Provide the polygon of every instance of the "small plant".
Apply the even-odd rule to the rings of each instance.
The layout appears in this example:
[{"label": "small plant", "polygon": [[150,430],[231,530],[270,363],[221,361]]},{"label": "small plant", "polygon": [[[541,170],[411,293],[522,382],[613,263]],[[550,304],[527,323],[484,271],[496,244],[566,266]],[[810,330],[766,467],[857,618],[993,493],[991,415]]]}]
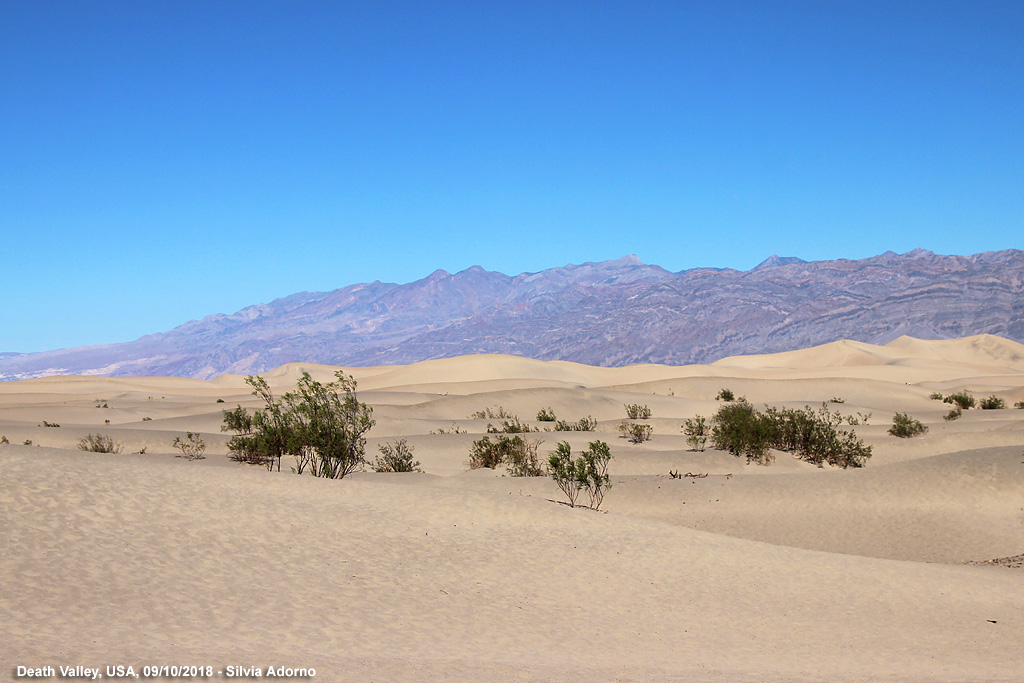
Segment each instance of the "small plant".
[{"label": "small plant", "polygon": [[52,428],[59,428],[60,426],[59,424],[55,423],[51,423],[45,420],[44,419],[41,426],[43,427]]},{"label": "small plant", "polygon": [[928,427],[920,422],[920,421],[910,417],[905,413],[895,413],[893,420],[893,425],[888,431],[889,434],[900,438],[910,438],[924,433],[928,431]]},{"label": "small plant", "polygon": [[527,441],[518,435],[508,436],[504,434],[498,434],[493,442],[486,436],[472,444],[469,459],[467,463],[471,470],[486,467],[494,470],[500,465],[505,464],[511,476],[539,476],[543,474],[537,461],[537,450],[541,442]]},{"label": "small plant", "polygon": [[31,446],[33,443],[31,439],[25,439],[22,443],[22,445],[29,446]]},{"label": "small plant", "polygon": [[538,412],[535,419],[539,422],[555,422],[556,418],[555,414],[551,408],[541,408]]},{"label": "small plant", "polygon": [[930,400],[944,400],[944,397],[942,393],[938,392],[934,392],[929,395]]},{"label": "small plant", "polygon": [[106,453],[121,453],[123,446],[120,442],[114,442],[112,438],[106,435],[94,434],[91,433],[79,440],[78,449],[89,452]]},{"label": "small plant", "polygon": [[558,420],[554,427],[554,431],[584,431],[582,432],[592,431],[596,428],[597,420],[590,415],[575,422],[569,422],[562,420]]},{"label": "small plant", "polygon": [[375,472],[422,472],[419,461],[415,461],[413,457],[413,447],[407,444],[406,439],[400,439],[392,443],[383,443],[378,446],[380,454],[370,465]]},{"label": "small plant", "polygon": [[222,398],[218,398],[216,401],[216,403],[225,403],[224,399]]},{"label": "small plant", "polygon": [[472,419],[505,419],[515,417],[512,414],[507,412],[500,404],[495,411],[488,407],[473,413],[469,416]]},{"label": "small plant", "polygon": [[171,445],[176,448],[182,451],[182,456],[189,460],[203,459],[206,445],[199,433],[187,432],[184,440],[176,436]]},{"label": "small plant", "polygon": [[137,453],[140,454],[146,454],[147,452],[148,447],[143,445]]},{"label": "small plant", "polygon": [[687,442],[691,450],[701,452],[705,450],[707,441],[710,434],[710,429],[707,420],[704,416],[698,415],[691,419],[686,419],[683,426],[683,432],[687,437]]},{"label": "small plant", "polygon": [[652,413],[649,407],[645,405],[633,404],[625,404],[625,408],[628,419],[651,419]]},{"label": "small plant", "polygon": [[460,429],[455,422],[453,422],[451,428],[447,429],[443,428],[440,428],[435,431],[431,431],[428,433],[433,434],[441,435],[446,434],[464,434],[468,433],[467,430]]},{"label": "small plant", "polygon": [[735,395],[729,388],[724,388],[716,395],[715,400],[719,400],[727,402],[731,402],[735,400]]},{"label": "small plant", "polygon": [[142,418],[142,422],[148,421],[152,421],[152,418],[148,416],[146,416]]},{"label": "small plant", "polygon": [[839,397],[833,397],[830,401],[830,403],[839,404],[844,404],[845,400],[843,398]]},{"label": "small plant", "polygon": [[589,493],[591,509],[598,510],[606,492],[611,486],[607,471],[608,463],[612,457],[607,443],[600,441],[591,442],[579,458],[573,459],[570,445],[564,441],[557,443],[556,449],[548,458],[548,471],[560,489],[567,497],[570,507],[576,507],[576,501],[583,489]]},{"label": "small plant", "polygon": [[533,432],[538,430],[526,424],[521,422],[517,416],[513,415],[508,419],[504,420],[498,427],[488,424],[486,429],[487,433],[493,434],[504,433],[509,434],[526,433]]},{"label": "small plant", "polygon": [[110,420],[109,419],[105,419],[104,422],[106,424],[110,424]]},{"label": "small plant", "polygon": [[653,432],[653,428],[650,424],[638,423],[632,423],[624,422],[619,425],[619,430],[624,438],[628,439],[631,443],[638,444],[651,439]]},{"label": "small plant", "polygon": [[957,407],[952,409],[942,418],[946,421],[954,421],[958,419],[962,416],[962,409],[959,407]]},{"label": "small plant", "polygon": [[10,443],[8,439],[5,435],[0,435],[0,444],[8,444]]},{"label": "small plant", "polygon": [[980,400],[980,408],[984,410],[1001,409],[1005,409],[1007,405],[1006,401],[999,397],[993,395]]},{"label": "small plant", "polygon": [[101,401],[97,403],[95,407],[98,408],[109,408],[109,404],[105,401]]},{"label": "small plant", "polygon": [[954,404],[964,410],[976,407],[976,400],[970,393],[963,389],[962,391],[943,397],[943,402],[950,404]]},{"label": "small plant", "polygon": [[1024,409],[1024,401],[1019,401],[1014,404],[1014,408],[1020,409]]}]

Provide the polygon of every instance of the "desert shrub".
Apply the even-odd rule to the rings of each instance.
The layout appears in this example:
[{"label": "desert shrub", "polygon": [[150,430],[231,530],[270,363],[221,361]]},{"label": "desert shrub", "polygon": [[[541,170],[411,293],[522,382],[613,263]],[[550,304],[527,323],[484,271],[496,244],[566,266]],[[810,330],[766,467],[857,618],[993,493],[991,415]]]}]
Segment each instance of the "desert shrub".
[{"label": "desert shrub", "polygon": [[1024,409],[1024,401],[1019,401],[1014,404],[1014,407],[1018,409]]},{"label": "desert shrub", "polygon": [[633,404],[625,404],[625,408],[628,419],[648,419],[653,415],[649,407],[645,405]]},{"label": "desert shrub", "polygon": [[239,406],[233,411],[223,411],[224,421],[221,431],[233,431],[237,434],[229,440],[228,447],[233,460],[262,464],[270,471],[276,461],[279,472],[282,456],[288,454],[295,457],[294,473],[301,474],[308,471],[312,476],[341,479],[365,464],[365,434],[373,425],[372,408],[357,400],[355,379],[338,370],[335,382],[323,383],[312,379],[308,372],[302,372],[295,391],[287,393],[280,399],[275,399],[266,381],[260,376],[248,376],[245,382],[254,388],[252,393],[264,401],[265,407],[250,414]]},{"label": "desert shrub", "polygon": [[141,447],[139,451],[137,451],[137,454],[146,454],[149,447],[145,445]]},{"label": "desert shrub", "polygon": [[888,431],[889,434],[900,438],[910,438],[924,433],[928,431],[928,427],[924,425],[918,420],[912,418],[905,413],[895,413],[893,420],[893,425]]},{"label": "desert shrub", "polygon": [[383,443],[378,445],[379,454],[371,465],[372,469],[377,472],[423,472],[420,468],[420,462],[414,460],[413,453],[413,447],[409,445],[405,439],[399,439],[392,443]]},{"label": "desert shrub", "polygon": [[554,431],[592,431],[596,428],[597,420],[590,415],[575,422],[569,422],[562,420],[555,421]]},{"label": "desert shrub", "polygon": [[22,445],[29,446],[31,446],[33,443],[31,439],[25,439],[22,443]]},{"label": "desert shrub", "polygon": [[619,425],[619,430],[624,438],[628,439],[632,443],[638,444],[651,439],[653,432],[653,428],[650,424],[625,422]]},{"label": "desert shrub", "polygon": [[501,433],[510,434],[526,433],[533,432],[538,430],[525,423],[522,423],[517,416],[513,415],[509,419],[505,419],[500,425],[496,427],[490,424],[487,425],[486,431],[490,434],[497,434]]},{"label": "desert shrub", "polygon": [[222,398],[218,398],[216,401],[216,403],[225,403],[225,400]]},{"label": "desert shrub", "polygon": [[187,432],[184,440],[176,436],[171,445],[182,452],[182,456],[190,460],[203,459],[206,446],[205,442],[201,437],[199,433]]},{"label": "desert shrub", "polygon": [[144,416],[141,421],[145,422],[146,421],[152,421],[152,418],[148,416]]},{"label": "desert shrub", "polygon": [[0,444],[8,444],[10,443],[8,439],[5,435],[0,435]]},{"label": "desert shrub", "polygon": [[43,419],[41,427],[54,428],[59,428],[60,426],[59,424],[55,423],[51,423]]},{"label": "desert shrub", "polygon": [[768,445],[772,448],[796,454],[801,459],[819,465],[826,463],[844,468],[851,467],[861,467],[871,455],[871,449],[851,431],[841,429],[844,420],[851,424],[857,420],[843,417],[839,411],[830,411],[827,403],[823,403],[816,412],[807,405],[802,409],[779,408],[767,407],[764,416],[767,423]]},{"label": "desert shrub", "polygon": [[731,402],[735,400],[735,395],[729,388],[724,388],[716,395],[715,400],[719,400],[727,402]]},{"label": "desert shrub", "polygon": [[581,492],[585,490],[590,494],[590,508],[597,510],[603,501],[605,493],[611,486],[607,471],[608,463],[612,457],[608,445],[602,441],[592,441],[579,458],[572,459],[571,448],[567,442],[563,441],[557,444],[556,449],[548,458],[548,471],[560,489],[567,497],[570,507],[574,507]]},{"label": "desert shrub", "polygon": [[845,400],[843,398],[839,397],[834,397],[828,402],[836,404],[844,404]]},{"label": "desert shrub", "polygon": [[1005,409],[1007,405],[1006,401],[999,397],[993,395],[980,400],[980,408],[984,410],[1001,409]]},{"label": "desert shrub", "polygon": [[83,451],[103,453],[121,453],[123,446],[121,443],[115,441],[110,437],[106,435],[94,434],[91,433],[79,440],[78,448]]},{"label": "desert shrub", "polygon": [[953,421],[959,419],[962,415],[962,409],[958,407],[952,409],[942,418],[946,421]]},{"label": "desert shrub", "polygon": [[929,399],[936,400],[944,400],[944,397],[942,393],[938,392],[934,392],[929,395]]},{"label": "desert shrub", "polygon": [[687,442],[692,451],[704,451],[707,443],[710,432],[710,427],[705,416],[698,415],[693,418],[685,419],[683,427],[683,432],[687,437]]},{"label": "desert shrub", "polygon": [[428,432],[431,434],[443,435],[446,434],[464,434],[468,433],[467,430],[461,429],[454,421],[450,429],[441,428]]},{"label": "desert shrub", "polygon": [[539,422],[555,422],[556,418],[555,414],[551,408],[541,408],[538,412],[535,419]]},{"label": "desert shrub", "polygon": [[503,464],[507,466],[508,473],[513,476],[541,476],[543,472],[537,459],[537,450],[541,442],[527,441],[518,435],[508,436],[499,433],[493,442],[486,436],[472,443],[468,465],[472,469],[486,468],[494,469]]},{"label": "desert shrub", "polygon": [[970,393],[965,390],[943,397],[944,403],[953,404],[964,410],[975,407],[976,405],[976,400]]},{"label": "desert shrub", "polygon": [[728,451],[734,455],[746,457],[748,462],[752,461],[761,464],[770,464],[774,458],[768,453],[771,431],[767,419],[749,403],[744,398],[721,406],[712,420],[711,440],[715,448]]},{"label": "desert shrub", "polygon": [[492,410],[489,406],[483,409],[472,413],[469,417],[473,419],[504,419],[514,417],[512,414],[507,412],[503,407],[499,405],[496,410]]}]

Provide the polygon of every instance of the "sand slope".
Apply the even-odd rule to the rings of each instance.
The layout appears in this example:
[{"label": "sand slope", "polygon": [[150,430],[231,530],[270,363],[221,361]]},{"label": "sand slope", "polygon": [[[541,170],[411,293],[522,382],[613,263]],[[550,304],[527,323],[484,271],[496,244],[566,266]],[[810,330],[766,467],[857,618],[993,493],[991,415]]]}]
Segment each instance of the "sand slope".
[{"label": "sand slope", "polygon": [[[936,385],[1024,401],[1020,346],[994,337],[938,342],[902,339],[880,348],[849,342],[787,354],[724,360],[715,366],[599,368],[488,355],[397,367],[350,369],[378,418],[369,445],[404,436],[415,448],[425,474],[359,473],[339,482],[264,471],[228,461],[219,427],[222,408],[254,404],[240,376],[206,382],[165,378],[50,378],[0,385],[0,471],[1,672],[19,665],[191,664],[316,667],[318,680],[1015,681],[1024,665],[1024,570],[963,564],[1024,552],[1024,410],[969,411],[955,423],[941,420],[949,406],[927,398]],[[688,452],[679,426],[685,417],[713,414],[722,385],[761,403],[800,406],[842,396],[835,409],[873,414],[868,425],[855,428],[876,451],[864,470],[819,469],[783,454],[772,468],[746,464],[725,452]],[[570,420],[590,414],[599,419],[598,433],[539,433],[542,454],[564,437],[577,448],[598,437],[613,446],[612,485],[603,512],[567,508],[549,478],[515,479],[490,470],[467,472],[463,462],[489,421],[469,418],[475,409],[500,405],[528,420],[543,406]],[[638,446],[616,438],[626,401],[651,405],[655,437]],[[908,411],[932,426],[924,437],[900,441],[884,433],[894,410]],[[205,461],[176,459],[169,441],[187,431],[202,431],[210,447]],[[98,431],[125,442],[124,454],[91,454],[74,448],[79,437]],[[335,369],[294,363],[267,375],[277,391],[287,390],[304,367],[326,380]],[[671,480],[668,469],[710,476]],[[430,434],[455,424],[469,434]]]}]

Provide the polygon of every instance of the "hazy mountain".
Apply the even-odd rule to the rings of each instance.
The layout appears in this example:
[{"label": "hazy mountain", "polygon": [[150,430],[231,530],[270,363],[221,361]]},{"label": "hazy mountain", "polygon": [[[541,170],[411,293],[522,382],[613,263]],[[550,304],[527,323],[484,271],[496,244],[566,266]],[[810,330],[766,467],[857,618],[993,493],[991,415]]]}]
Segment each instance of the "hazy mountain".
[{"label": "hazy mountain", "polygon": [[402,285],[378,282],[354,285],[329,292],[303,292],[226,315],[217,314],[126,343],[26,354],[0,354],[0,380],[55,374],[174,375],[209,378],[225,372],[256,373],[296,360],[349,366],[401,363],[472,353],[507,353],[541,359],[563,359],[598,365],[620,365],[639,362],[678,364],[711,361],[730,355],[791,350],[844,338],[882,344],[902,335],[938,339],[990,333],[1024,342],[1024,252],[1011,250],[966,256],[943,256],[919,248],[901,256],[891,252],[867,259],[810,262],[773,255],[750,271],[698,268],[675,273],[642,262],[635,256],[511,276],[474,267],[454,274],[439,270],[418,281]]}]

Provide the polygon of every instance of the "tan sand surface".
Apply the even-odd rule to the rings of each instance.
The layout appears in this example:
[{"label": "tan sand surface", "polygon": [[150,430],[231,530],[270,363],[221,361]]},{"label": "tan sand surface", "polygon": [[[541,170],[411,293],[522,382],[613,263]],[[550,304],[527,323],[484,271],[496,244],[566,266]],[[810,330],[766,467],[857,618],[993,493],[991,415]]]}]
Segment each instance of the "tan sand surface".
[{"label": "tan sand surface", "polygon": [[[220,425],[223,408],[258,405],[240,376],[224,376],[209,382],[177,378],[52,377],[0,385],[0,496],[0,674],[13,679],[17,666],[184,664],[225,667],[314,667],[324,681],[1020,681],[1024,665],[1024,572],[1019,563],[971,564],[1024,553],[1024,409],[1024,345],[984,335],[951,341],[897,340],[883,347],[848,341],[782,354],[729,358],[708,366],[606,368],[487,355],[377,368],[349,368],[378,422],[368,437],[368,456],[383,442],[406,437],[425,473],[385,474],[363,471],[337,482],[265,470],[229,461]],[[723,386],[755,403],[799,407],[840,398],[830,409],[872,417],[854,429],[875,451],[864,469],[819,468],[781,452],[767,468],[716,450],[690,452],[680,428],[684,418],[715,413]],[[567,507],[550,478],[511,478],[500,470],[466,470],[469,447],[495,420],[470,418],[473,411],[500,406],[533,424],[538,409],[550,406],[561,419],[597,418],[597,432],[537,432],[543,457],[563,438],[576,449],[602,438],[612,447],[612,485],[601,511]],[[1006,399],[1009,410],[970,410],[953,423],[942,419],[951,407],[928,396],[962,389]],[[626,402],[650,405],[655,438],[637,446],[617,437]],[[265,374],[278,394],[290,390],[303,369],[328,380],[337,368],[294,363]],[[209,447],[204,461],[178,459],[170,441],[188,431],[201,432]],[[931,427],[924,436],[900,440],[886,434],[894,411],[907,412]],[[85,453],[75,446],[89,433],[107,434],[125,445],[120,454]],[[708,476],[670,478],[669,471]],[[468,433],[435,433],[454,425]]]}]

